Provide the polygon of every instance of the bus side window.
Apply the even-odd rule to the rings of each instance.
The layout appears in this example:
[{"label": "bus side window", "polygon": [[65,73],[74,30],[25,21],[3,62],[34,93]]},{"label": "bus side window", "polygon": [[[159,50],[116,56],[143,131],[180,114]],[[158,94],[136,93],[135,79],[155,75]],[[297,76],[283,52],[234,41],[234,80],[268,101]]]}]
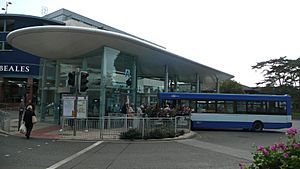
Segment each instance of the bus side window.
[{"label": "bus side window", "polygon": [[267,104],[267,112],[270,114],[277,114],[276,111],[276,102],[274,101],[269,101]]},{"label": "bus side window", "polygon": [[267,105],[267,110],[269,114],[284,115],[288,114],[287,113],[286,104],[286,102],[274,101],[269,101]]},{"label": "bus side window", "polygon": [[236,104],[236,109],[237,113],[246,113],[247,109],[247,102],[245,101],[237,101]]},{"label": "bus side window", "polygon": [[206,112],[211,113],[215,113],[216,111],[216,101],[208,101],[208,107]]},{"label": "bus side window", "polygon": [[207,102],[208,101],[202,100],[198,101],[197,102],[197,108],[196,112],[202,113],[206,113],[208,107]]},{"label": "bus side window", "polygon": [[278,102],[279,112],[281,115],[287,115],[287,106],[286,102]]},{"label": "bus side window", "polygon": [[234,113],[234,101],[218,101],[217,104],[217,112],[219,113],[223,113],[230,114]]},{"label": "bus side window", "polygon": [[254,114],[266,114],[266,105],[264,101],[250,101],[252,102],[248,102],[248,112]]}]

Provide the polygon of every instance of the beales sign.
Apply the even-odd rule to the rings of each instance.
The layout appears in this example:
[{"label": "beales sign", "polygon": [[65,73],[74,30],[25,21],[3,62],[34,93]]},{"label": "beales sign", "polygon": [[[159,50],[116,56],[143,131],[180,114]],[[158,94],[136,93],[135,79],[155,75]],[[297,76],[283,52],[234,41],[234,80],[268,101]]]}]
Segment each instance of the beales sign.
[{"label": "beales sign", "polygon": [[0,72],[18,72],[25,73],[30,72],[30,66],[26,65],[1,65],[0,63]]},{"label": "beales sign", "polygon": [[0,76],[21,76],[19,77],[28,76],[38,76],[39,74],[39,65],[33,64],[11,64],[9,63],[3,64],[4,63],[0,64]]}]

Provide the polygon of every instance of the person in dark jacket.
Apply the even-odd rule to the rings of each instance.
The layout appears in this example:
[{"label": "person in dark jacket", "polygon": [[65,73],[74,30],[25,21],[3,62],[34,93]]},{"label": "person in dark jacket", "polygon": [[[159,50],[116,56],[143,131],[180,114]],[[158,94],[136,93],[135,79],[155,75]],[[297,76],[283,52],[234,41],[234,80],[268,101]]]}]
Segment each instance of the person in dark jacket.
[{"label": "person in dark jacket", "polygon": [[33,127],[32,118],[32,116],[35,116],[35,113],[33,111],[33,107],[30,105],[29,104],[26,108],[25,113],[23,119],[24,123],[25,121],[26,130],[27,130],[25,135],[28,140],[30,138],[30,134]]}]

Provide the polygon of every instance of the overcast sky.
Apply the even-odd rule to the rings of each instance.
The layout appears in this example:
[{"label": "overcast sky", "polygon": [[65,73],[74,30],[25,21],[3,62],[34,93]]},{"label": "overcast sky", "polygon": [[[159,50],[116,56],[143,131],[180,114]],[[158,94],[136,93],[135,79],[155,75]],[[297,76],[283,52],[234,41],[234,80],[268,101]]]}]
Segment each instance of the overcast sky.
[{"label": "overcast sky", "polygon": [[[262,74],[251,69],[252,66],[259,62],[283,56],[287,56],[290,59],[297,59],[300,55],[300,1],[296,0],[184,0],[104,0],[9,0],[12,4],[8,6],[8,13],[23,14],[38,16],[42,16],[46,13],[50,13],[63,8],[67,9],[87,17],[166,47],[171,52],[230,74],[235,76],[234,80],[245,85],[253,86],[262,79]],[[5,1],[1,0],[1,7],[5,7]],[[43,13],[42,8],[46,9]]]}]

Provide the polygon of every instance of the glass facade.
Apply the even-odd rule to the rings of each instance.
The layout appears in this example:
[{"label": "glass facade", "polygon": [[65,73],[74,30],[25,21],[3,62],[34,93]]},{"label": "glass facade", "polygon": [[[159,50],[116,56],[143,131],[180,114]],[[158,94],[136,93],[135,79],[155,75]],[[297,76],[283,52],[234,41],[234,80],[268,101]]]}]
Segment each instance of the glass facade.
[{"label": "glass facade", "polygon": [[[13,19],[2,19],[1,17],[0,22],[0,31],[1,33],[5,33],[5,34],[10,32],[14,30],[15,28],[15,20]],[[12,46],[8,44],[5,40],[1,41],[0,39],[0,51],[3,51],[12,50]]]},{"label": "glass facade", "polygon": [[[62,114],[62,95],[74,95],[74,89],[68,85],[68,72],[74,72],[83,70],[89,72],[88,81],[88,90],[84,93],[79,94],[79,96],[88,96],[87,115],[89,117],[95,117],[111,115],[120,115],[121,106],[126,102],[135,103],[136,101],[136,79],[135,58],[112,48],[104,47],[104,48],[93,51],[79,58],[58,60],[55,61],[44,59],[43,60],[40,72],[42,75],[40,81],[41,81],[39,91],[41,97],[39,106],[42,120],[49,121],[53,119],[57,122]],[[127,84],[128,79],[132,80],[130,85]]]},{"label": "glass facade", "polygon": [[[102,75],[103,81],[101,86],[103,91],[104,91],[103,96],[105,95],[106,102],[105,106],[103,104],[102,110],[104,110],[106,115],[115,115],[119,113],[123,104],[126,102],[134,104],[136,99],[136,91],[135,93],[136,85],[136,78],[135,58],[132,56],[124,54],[117,50],[111,48],[105,47],[103,54],[103,69]],[[105,111],[103,108],[105,107]]]},{"label": "glass facade", "polygon": [[88,80],[88,90],[83,93],[79,93],[78,97],[87,96],[87,116],[90,117],[113,116],[124,116],[121,111],[124,104],[129,103],[134,109],[138,106],[143,105],[157,104],[157,93],[164,90],[164,80],[146,78],[138,75],[136,61],[136,57],[118,50],[108,47],[103,47],[78,58],[72,59],[63,59],[52,61],[54,60],[43,59],[40,72],[42,76],[39,80],[41,81],[39,88],[39,94],[40,98],[39,107],[41,120],[59,122],[59,119],[63,114],[62,96],[66,95],[71,96],[75,96],[74,91],[68,84],[68,76],[69,72],[86,71],[89,73]]},{"label": "glass facade", "polygon": [[3,32],[9,32],[14,30],[15,28],[15,20],[13,19],[0,19],[0,31]]}]

